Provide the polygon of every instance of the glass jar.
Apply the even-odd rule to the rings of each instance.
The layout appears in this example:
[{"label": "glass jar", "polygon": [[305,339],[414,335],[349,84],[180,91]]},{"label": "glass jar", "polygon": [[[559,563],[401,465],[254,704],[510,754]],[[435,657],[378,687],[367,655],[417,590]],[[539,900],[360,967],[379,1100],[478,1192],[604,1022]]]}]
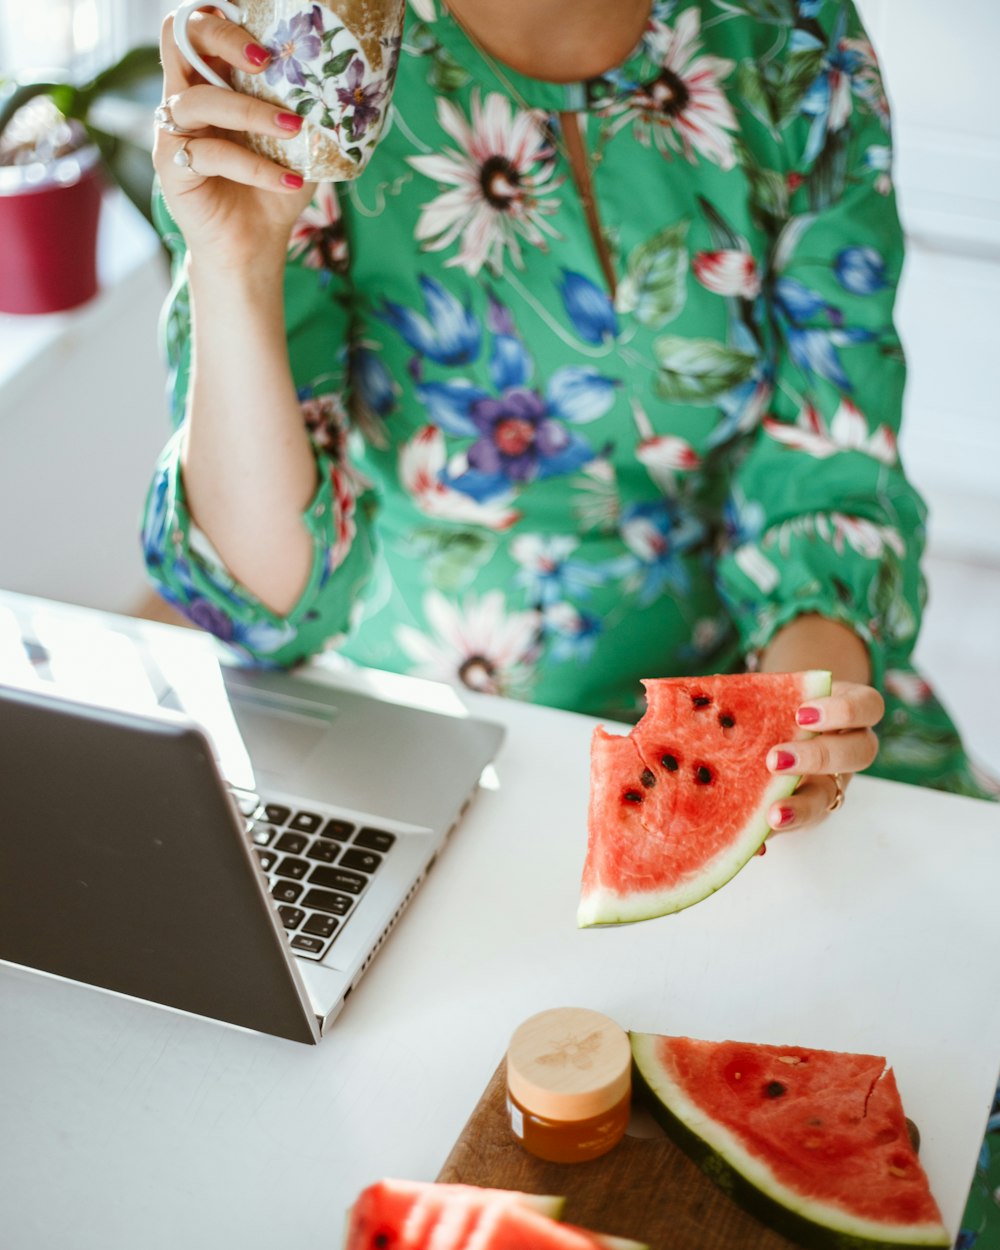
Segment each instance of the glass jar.
[{"label": "glass jar", "polygon": [[620,1141],[630,1120],[631,1052],[627,1034],[607,1016],[584,1008],[558,1008],[539,1013],[523,1023],[513,1035],[507,1054],[507,1109],[512,1132],[526,1150],[544,1160],[561,1163],[581,1162],[600,1157]]}]

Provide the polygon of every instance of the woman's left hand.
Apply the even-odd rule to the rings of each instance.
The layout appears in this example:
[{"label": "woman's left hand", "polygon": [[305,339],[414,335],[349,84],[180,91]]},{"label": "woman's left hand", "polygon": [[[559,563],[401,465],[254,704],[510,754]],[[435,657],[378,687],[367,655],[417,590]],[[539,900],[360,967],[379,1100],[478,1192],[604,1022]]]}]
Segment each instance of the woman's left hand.
[{"label": "woman's left hand", "polygon": [[773,805],[769,811],[768,822],[775,831],[797,830],[816,824],[839,805],[837,801],[853,774],[870,766],[877,756],[878,740],[872,728],[882,719],[885,701],[872,686],[835,680],[830,696],[811,700],[799,709],[797,719],[800,725],[815,732],[815,737],[776,745],[768,752],[767,765],[773,774],[802,775],[802,781],[793,795]]}]

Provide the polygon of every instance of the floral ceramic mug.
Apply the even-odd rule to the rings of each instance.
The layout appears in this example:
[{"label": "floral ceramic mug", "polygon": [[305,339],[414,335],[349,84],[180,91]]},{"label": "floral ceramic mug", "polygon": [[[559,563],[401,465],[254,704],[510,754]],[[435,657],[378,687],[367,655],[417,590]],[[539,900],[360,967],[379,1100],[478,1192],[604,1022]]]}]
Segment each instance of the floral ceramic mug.
[{"label": "floral ceramic mug", "polygon": [[[191,0],[179,6],[174,19],[174,36],[183,55],[210,83],[256,96],[301,115],[304,124],[296,137],[286,140],[251,134],[245,137],[250,149],[300,174],[308,181],[342,181],[356,178],[365,167],[379,139],[391,95],[400,49],[405,0],[245,0],[241,6],[224,0]],[[232,85],[208,66],[191,44],[187,25],[193,12],[209,6],[240,25],[272,55],[268,66],[259,76],[234,71]]]}]

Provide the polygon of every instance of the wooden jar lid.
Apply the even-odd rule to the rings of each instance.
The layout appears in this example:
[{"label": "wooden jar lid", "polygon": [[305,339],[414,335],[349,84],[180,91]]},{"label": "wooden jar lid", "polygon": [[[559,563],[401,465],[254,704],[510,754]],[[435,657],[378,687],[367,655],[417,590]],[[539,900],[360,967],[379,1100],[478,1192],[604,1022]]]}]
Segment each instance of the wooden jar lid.
[{"label": "wooden jar lid", "polygon": [[527,1111],[547,1120],[561,1121],[580,1120],[600,1115],[618,1104],[631,1090],[631,1050],[627,1034],[607,1016],[585,1008],[555,1008],[533,1015],[514,1032],[507,1055],[507,1076],[509,1093]]}]

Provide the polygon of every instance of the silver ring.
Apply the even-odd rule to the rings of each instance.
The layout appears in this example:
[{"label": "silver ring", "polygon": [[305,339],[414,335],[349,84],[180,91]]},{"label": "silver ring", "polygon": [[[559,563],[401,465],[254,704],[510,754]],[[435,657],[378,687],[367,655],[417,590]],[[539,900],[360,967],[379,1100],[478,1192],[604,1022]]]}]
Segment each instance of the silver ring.
[{"label": "silver ring", "polygon": [[828,814],[837,811],[844,803],[846,788],[841,773],[831,775],[836,787],[836,794],[826,810]]},{"label": "silver ring", "polygon": [[173,116],[172,108],[178,97],[176,93],[157,106],[153,114],[154,124],[160,129],[174,135],[186,136],[196,133],[185,129],[177,124]]},{"label": "silver ring", "polygon": [[177,150],[174,154],[173,159],[174,163],[187,171],[194,176],[201,176],[194,167],[188,147],[189,139],[184,139]]}]

